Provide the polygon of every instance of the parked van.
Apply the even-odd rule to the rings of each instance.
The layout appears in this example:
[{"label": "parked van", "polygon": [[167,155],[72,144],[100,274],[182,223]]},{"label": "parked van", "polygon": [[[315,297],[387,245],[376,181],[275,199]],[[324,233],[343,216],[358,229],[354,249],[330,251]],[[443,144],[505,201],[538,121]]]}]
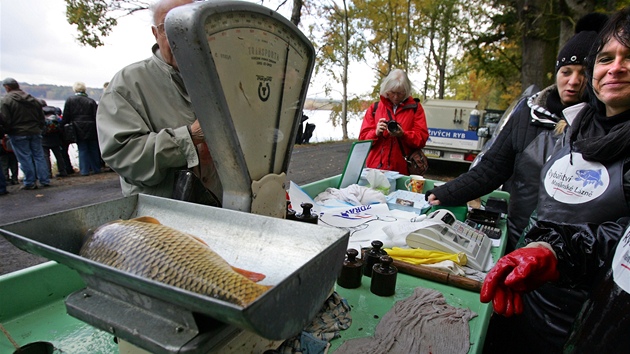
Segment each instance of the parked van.
[{"label": "parked van", "polygon": [[[463,100],[451,100],[429,99],[422,103],[425,112],[429,134],[429,138],[423,151],[428,158],[432,159],[466,163],[471,163],[481,151],[501,115],[503,111],[490,110],[486,111],[478,109],[479,101]],[[484,134],[477,135],[481,127]]]}]

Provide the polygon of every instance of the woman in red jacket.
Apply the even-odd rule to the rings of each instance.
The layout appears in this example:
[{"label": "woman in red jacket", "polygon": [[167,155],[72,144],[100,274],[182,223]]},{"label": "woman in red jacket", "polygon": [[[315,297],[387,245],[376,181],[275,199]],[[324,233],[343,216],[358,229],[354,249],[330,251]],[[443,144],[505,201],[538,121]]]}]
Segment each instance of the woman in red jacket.
[{"label": "woman in red jacket", "polygon": [[359,135],[359,140],[372,140],[373,144],[367,158],[366,167],[394,171],[407,175],[409,174],[404,157],[412,152],[425,146],[428,136],[425,113],[420,103],[411,97],[411,83],[406,73],[399,69],[395,69],[381,82],[380,97],[380,102],[373,103],[366,112]]}]

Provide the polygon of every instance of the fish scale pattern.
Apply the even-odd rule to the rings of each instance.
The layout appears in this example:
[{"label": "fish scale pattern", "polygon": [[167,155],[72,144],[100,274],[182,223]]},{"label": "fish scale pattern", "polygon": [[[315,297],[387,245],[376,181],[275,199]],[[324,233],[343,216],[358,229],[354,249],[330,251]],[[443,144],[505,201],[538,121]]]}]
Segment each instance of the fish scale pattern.
[{"label": "fish scale pattern", "polygon": [[194,237],[159,223],[156,219],[152,222],[135,220],[118,220],[101,226],[88,236],[80,251],[81,256],[118,269],[190,291],[245,307],[269,289],[269,286],[261,285],[234,271],[227,262],[209,247]]}]

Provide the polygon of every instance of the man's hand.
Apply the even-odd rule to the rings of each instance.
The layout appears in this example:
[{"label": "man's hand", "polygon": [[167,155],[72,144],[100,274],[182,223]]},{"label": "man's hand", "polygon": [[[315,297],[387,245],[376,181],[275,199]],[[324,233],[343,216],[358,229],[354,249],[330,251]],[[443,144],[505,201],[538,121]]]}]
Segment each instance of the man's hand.
[{"label": "man's hand", "polygon": [[192,140],[195,145],[205,142],[204,135],[204,134],[201,128],[198,120],[194,120],[196,121],[190,126],[190,131]]}]

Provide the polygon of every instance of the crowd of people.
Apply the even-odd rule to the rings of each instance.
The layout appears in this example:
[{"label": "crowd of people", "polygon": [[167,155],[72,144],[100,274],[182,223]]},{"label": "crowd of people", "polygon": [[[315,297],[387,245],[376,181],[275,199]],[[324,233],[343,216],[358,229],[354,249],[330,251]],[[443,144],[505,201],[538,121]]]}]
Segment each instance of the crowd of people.
[{"label": "crowd of people", "polygon": [[67,177],[76,172],[69,154],[70,144],[76,144],[78,149],[79,171],[82,177],[108,170],[101,158],[96,129],[96,114],[98,105],[95,100],[87,96],[85,83],[76,82],[73,87],[75,95],[67,99],[63,111],[60,107],[48,106],[45,100],[36,98],[21,89],[19,84],[14,78],[6,78],[1,82],[7,94],[1,98],[0,119],[0,164],[1,168],[0,179],[0,195],[8,195],[7,184],[15,185],[20,183],[18,176],[18,168],[23,172],[21,190],[31,190],[50,186],[53,175],[53,166],[51,162],[51,152],[56,162],[57,178]]}]

